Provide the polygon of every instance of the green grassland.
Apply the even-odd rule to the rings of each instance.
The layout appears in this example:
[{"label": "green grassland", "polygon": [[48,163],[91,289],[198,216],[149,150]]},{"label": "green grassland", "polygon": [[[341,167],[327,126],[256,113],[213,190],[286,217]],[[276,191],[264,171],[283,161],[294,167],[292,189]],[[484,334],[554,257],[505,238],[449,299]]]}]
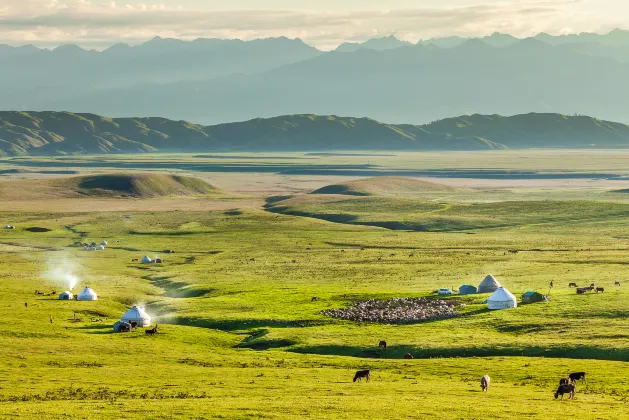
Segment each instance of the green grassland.
[{"label": "green grassland", "polygon": [[[163,211],[151,209],[153,199],[145,199],[146,210],[117,212],[48,212],[44,203],[29,212],[0,211],[0,224],[15,224],[16,230],[0,230],[0,282],[4,290],[0,313],[0,418],[71,418],[390,418],[419,417],[451,419],[580,417],[588,419],[627,418],[629,339],[627,264],[629,257],[629,205],[621,201],[593,200],[569,200],[559,194],[551,201],[530,200],[526,193],[514,193],[515,200],[497,201],[494,192],[461,190],[421,192],[415,196],[377,196],[306,195],[268,200],[269,209]],[[482,303],[487,294],[448,298],[464,304],[459,318],[406,325],[345,322],[321,316],[321,310],[346,307],[358,300],[430,295],[437,288],[479,283],[489,272],[518,297],[528,289],[548,293],[551,279],[555,283],[548,302],[490,313]],[[100,294],[97,302],[58,301],[54,296],[36,296],[33,291],[66,290],[45,273],[63,261],[71,265],[80,280],[75,291],[89,285]],[[127,334],[112,334],[110,325],[135,303],[143,303],[160,325],[160,334],[148,338],[142,330]],[[576,401],[555,401],[552,394],[560,378],[573,371],[588,371],[588,385],[578,384]],[[73,245],[75,241],[108,240],[106,251],[86,253]],[[605,293],[577,296],[569,282],[606,287]],[[371,383],[351,383],[354,371],[372,368]],[[131,260],[146,255],[165,258],[162,265],[141,265]],[[479,379],[486,372],[493,378],[490,393],[480,393]],[[403,222],[410,228],[395,230],[369,225],[384,222]],[[322,214],[351,215],[329,222]],[[390,349],[378,349],[378,340],[387,340]],[[44,227],[48,232],[29,232],[29,227]],[[404,361],[407,351],[416,358]]]}]

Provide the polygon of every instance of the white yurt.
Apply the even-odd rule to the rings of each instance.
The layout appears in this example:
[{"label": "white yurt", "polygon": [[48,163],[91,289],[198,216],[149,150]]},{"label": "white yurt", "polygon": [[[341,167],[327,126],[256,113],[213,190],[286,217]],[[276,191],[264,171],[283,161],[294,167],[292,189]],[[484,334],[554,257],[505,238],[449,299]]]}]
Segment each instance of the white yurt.
[{"label": "white yurt", "polygon": [[104,246],[108,245],[107,241],[106,240],[102,240],[104,241],[101,241],[100,245]]},{"label": "white yurt", "polygon": [[84,287],[86,288],[78,294],[76,299],[80,301],[93,301],[97,300],[97,295],[95,291],[88,287]]},{"label": "white yurt", "polygon": [[492,310],[496,310],[512,308],[517,308],[517,301],[516,297],[503,287],[499,287],[487,300],[488,305],[488,309]]},{"label": "white yurt", "polygon": [[100,245],[96,247],[96,250],[103,250],[106,248],[102,245]]},{"label": "white yurt", "polygon": [[60,294],[59,295],[59,300],[70,300],[74,299],[74,295],[69,291],[65,291]]},{"label": "white yurt", "polygon": [[144,256],[141,261],[144,264],[148,264],[153,263],[153,261],[150,257],[146,256]]},{"label": "white yurt", "polygon": [[126,312],[121,318],[121,321],[130,323],[135,321],[139,327],[149,327],[151,324],[151,317],[146,313],[142,307],[134,306]]},{"label": "white yurt", "polygon": [[87,246],[83,246],[83,250],[86,251],[90,250],[89,249],[89,247]]},{"label": "white yurt", "polygon": [[91,247],[90,246],[89,251],[96,251],[96,247]]},{"label": "white yurt", "polygon": [[492,293],[496,291],[498,289],[502,287],[500,283],[491,275],[488,275],[480,284],[477,290],[477,293]]}]

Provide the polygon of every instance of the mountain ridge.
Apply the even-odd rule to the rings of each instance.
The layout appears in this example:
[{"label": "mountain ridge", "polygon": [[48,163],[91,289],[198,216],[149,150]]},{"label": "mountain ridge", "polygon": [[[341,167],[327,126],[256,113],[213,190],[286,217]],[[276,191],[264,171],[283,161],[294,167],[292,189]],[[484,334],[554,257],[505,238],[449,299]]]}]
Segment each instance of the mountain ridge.
[{"label": "mountain ridge", "polygon": [[51,156],[83,154],[148,153],[228,151],[262,152],[267,151],[380,150],[414,151],[487,150],[534,148],[629,148],[629,125],[583,116],[571,116],[549,113],[533,113],[511,116],[476,114],[438,120],[424,125],[402,124],[389,124],[369,118],[360,118],[298,114],[207,126],[162,118],[110,118],[93,114],[78,114],[67,112],[6,112],[0,112],[0,156]]}]

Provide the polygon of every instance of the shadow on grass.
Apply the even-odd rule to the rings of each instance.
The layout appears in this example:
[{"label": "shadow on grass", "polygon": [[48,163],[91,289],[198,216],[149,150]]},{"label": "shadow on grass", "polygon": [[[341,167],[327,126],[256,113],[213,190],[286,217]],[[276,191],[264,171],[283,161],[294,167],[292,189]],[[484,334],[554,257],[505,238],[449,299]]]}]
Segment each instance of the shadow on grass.
[{"label": "shadow on grass", "polygon": [[403,359],[406,354],[410,353],[416,359],[472,357],[534,357],[580,359],[589,359],[619,361],[626,361],[629,357],[629,349],[606,349],[584,346],[573,346],[557,348],[547,348],[534,346],[520,347],[513,346],[487,347],[481,346],[477,347],[427,348],[420,348],[412,346],[391,346],[386,350],[370,347],[330,345],[299,347],[287,350],[295,353],[325,355],[346,356],[364,358]]},{"label": "shadow on grass", "polygon": [[311,320],[283,320],[261,319],[222,320],[212,320],[195,318],[191,317],[164,316],[160,318],[160,323],[189,326],[203,328],[215,329],[227,332],[246,331],[250,331],[258,329],[273,328],[304,328],[325,325],[326,322]]}]

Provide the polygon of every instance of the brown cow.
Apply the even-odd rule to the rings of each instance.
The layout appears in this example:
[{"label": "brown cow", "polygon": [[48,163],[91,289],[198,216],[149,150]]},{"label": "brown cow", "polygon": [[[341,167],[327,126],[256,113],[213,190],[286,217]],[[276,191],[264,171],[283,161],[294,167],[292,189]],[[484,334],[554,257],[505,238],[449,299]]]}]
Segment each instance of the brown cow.
[{"label": "brown cow", "polygon": [[575,283],[569,283],[569,286],[567,287],[573,287],[577,288],[579,286]]},{"label": "brown cow", "polygon": [[596,289],[596,293],[600,293],[599,292],[603,293],[605,289],[602,287],[597,287]]},{"label": "brown cow", "polygon": [[384,348],[385,351],[387,349],[387,345],[386,341],[380,341],[379,344],[379,348]]},{"label": "brown cow", "polygon": [[560,394],[563,400],[564,394],[569,394],[569,399],[574,399],[575,394],[576,390],[576,386],[573,384],[563,384],[559,386],[559,387],[554,395],[556,400]]},{"label": "brown cow", "polygon": [[621,285],[619,281],[616,281],[615,284],[615,286],[620,286]]}]

